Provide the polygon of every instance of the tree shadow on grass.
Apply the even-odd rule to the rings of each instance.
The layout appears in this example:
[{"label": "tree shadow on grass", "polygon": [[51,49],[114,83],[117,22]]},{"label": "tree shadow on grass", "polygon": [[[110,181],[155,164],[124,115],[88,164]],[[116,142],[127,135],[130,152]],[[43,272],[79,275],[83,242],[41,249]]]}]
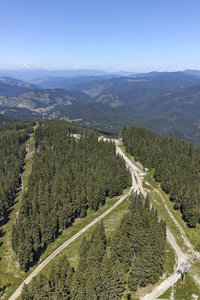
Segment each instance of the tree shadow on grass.
[{"label": "tree shadow on grass", "polygon": [[[0,238],[4,236],[5,232],[6,231],[3,232],[0,227]],[[0,248],[2,246],[3,242],[0,242]],[[1,257],[0,259],[1,261]]]},{"label": "tree shadow on grass", "polygon": [[1,287],[0,285],[0,296],[3,296],[4,292],[5,294],[6,288],[11,286],[11,283],[9,283]]},{"label": "tree shadow on grass", "polygon": [[33,260],[30,265],[29,268],[35,266],[33,265],[37,265],[39,261],[42,254],[46,251],[47,246],[45,243],[45,245],[39,248],[37,252],[37,253],[34,254]]},{"label": "tree shadow on grass", "polygon": [[12,199],[12,205],[7,211],[3,219],[1,220],[0,221],[0,227],[7,224],[8,223],[10,219],[10,215],[13,210],[14,210],[14,206],[18,201],[15,199],[17,198],[19,194],[20,188],[18,188],[15,194]]},{"label": "tree shadow on grass", "polygon": [[4,231],[2,231],[1,227],[0,230],[0,238],[4,236],[6,232]]},{"label": "tree shadow on grass", "polygon": [[5,215],[3,220],[0,221],[0,226],[6,225],[9,221],[10,219],[10,215],[14,208],[13,207],[9,209],[8,209]]}]

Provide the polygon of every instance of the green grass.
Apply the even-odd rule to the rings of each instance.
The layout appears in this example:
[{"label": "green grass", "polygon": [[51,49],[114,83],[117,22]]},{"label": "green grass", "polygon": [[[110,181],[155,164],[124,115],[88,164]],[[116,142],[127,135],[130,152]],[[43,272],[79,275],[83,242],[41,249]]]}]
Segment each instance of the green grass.
[{"label": "green grass", "polygon": [[193,299],[193,294],[199,296],[200,294],[200,290],[199,286],[197,286],[194,280],[190,275],[190,273],[189,272],[186,276],[184,285],[181,280],[178,281],[174,288],[174,298],[177,300],[188,300]]},{"label": "green grass", "polygon": [[149,183],[151,187],[148,185],[144,183],[144,187],[148,189],[150,193],[150,197],[153,205],[156,209],[157,207],[159,217],[166,221],[167,226],[172,232],[176,237],[177,242],[182,249],[185,250],[185,247],[182,238],[181,238],[179,230],[176,225],[173,221],[168,213],[160,196],[154,189],[154,188],[158,190],[162,195],[169,210],[184,230],[191,243],[193,244],[193,243],[188,236],[188,232],[192,229],[187,227],[186,223],[182,220],[181,215],[181,213],[173,209],[173,204],[169,199],[169,195],[163,192],[161,188],[160,189],[160,184],[156,182],[151,178],[153,174],[149,174],[145,176],[145,181]]},{"label": "green grass", "polygon": [[196,284],[194,280],[190,275],[189,272],[186,276],[185,281],[185,283],[183,284],[181,279],[179,279],[177,283],[157,299],[170,299],[170,298],[173,292],[173,299],[176,300],[190,300],[195,299],[194,296],[194,295],[199,297],[196,299],[200,299],[200,287]]},{"label": "green grass", "polygon": [[122,300],[139,300],[140,299],[136,294],[136,293],[131,292],[128,288],[124,293],[124,294],[121,299]]},{"label": "green grass", "polygon": [[[188,227],[186,222],[182,219],[182,215],[179,211],[174,209],[174,203],[169,199],[169,195],[168,195],[162,191],[162,194],[165,199],[167,205],[170,211],[176,219],[183,229],[187,237],[190,241],[197,251],[200,251],[200,224],[197,224],[196,228],[190,228]],[[156,184],[160,186],[158,183]]]},{"label": "green grass", "polygon": [[[23,275],[23,272],[18,271],[18,263],[16,259],[14,258],[14,254],[11,247],[11,240],[12,224],[15,218],[15,215],[19,208],[19,201],[20,203],[22,193],[18,191],[16,199],[16,204],[12,207],[11,208],[12,211],[9,216],[9,220],[7,224],[5,224],[2,228],[3,235],[0,239],[0,243],[2,243],[0,250],[0,258],[1,256],[0,263],[0,289],[5,286],[12,285],[14,281],[16,283],[20,282]],[[1,290],[0,295],[0,297],[2,292]]]},{"label": "green grass", "polygon": [[[49,273],[52,266],[58,261],[60,257],[66,255],[69,261],[71,266],[75,268],[78,266],[79,255],[78,253],[80,245],[84,236],[89,240],[93,231],[94,231],[95,225],[88,230],[79,237],[72,243],[60,252],[41,272],[41,273],[45,274]],[[106,236],[108,240],[112,237],[115,231],[119,225],[122,217],[124,213],[128,210],[129,203],[126,198],[121,204],[116,207],[113,211],[103,218],[104,227],[105,227]],[[78,221],[78,222],[74,224],[63,233],[63,236],[60,237],[67,240],[86,225],[88,224],[95,218],[106,210],[104,206],[103,210],[97,214],[94,212],[92,218],[87,217]],[[42,257],[42,259],[48,257],[48,253],[52,252],[52,248],[57,248],[56,242],[52,244],[47,250]],[[107,201],[112,202],[113,206],[113,198]],[[108,203],[109,207],[111,203]]]},{"label": "green grass", "polygon": [[166,277],[170,276],[174,271],[175,259],[175,254],[172,247],[171,246],[167,241],[166,246],[166,255],[164,267],[163,273],[164,273]]},{"label": "green grass", "polygon": [[171,288],[167,290],[164,294],[157,298],[159,299],[163,299],[168,300],[169,299],[170,300],[170,296],[171,297],[174,290],[174,287],[171,287]]}]

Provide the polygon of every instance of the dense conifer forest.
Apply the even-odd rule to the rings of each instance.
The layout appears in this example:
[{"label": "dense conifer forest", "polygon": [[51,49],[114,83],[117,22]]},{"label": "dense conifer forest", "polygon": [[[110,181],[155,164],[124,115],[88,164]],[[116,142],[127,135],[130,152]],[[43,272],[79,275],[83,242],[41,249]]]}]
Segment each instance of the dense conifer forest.
[{"label": "dense conifer forest", "polygon": [[19,186],[20,182],[19,173],[23,171],[24,159],[26,153],[24,143],[29,137],[29,133],[33,132],[32,122],[24,122],[11,125],[4,125],[0,126],[0,224],[4,224],[7,219],[9,210],[14,202],[15,195]]},{"label": "dense conifer forest", "polygon": [[56,265],[54,265],[50,271],[49,275],[42,274],[35,278],[29,286],[24,286],[22,297],[23,300],[40,299],[74,299],[81,300],[85,299],[90,300],[100,299],[104,300],[111,299],[115,300],[120,299],[124,291],[128,286],[132,292],[151,283],[155,283],[162,273],[165,259],[166,225],[162,220],[158,220],[157,212],[150,206],[149,198],[144,199],[142,195],[133,194],[130,198],[130,204],[129,211],[123,217],[120,225],[118,229],[111,240],[107,241],[103,222],[99,223],[94,230],[89,240],[83,238],[79,251],[79,263],[76,271],[71,267],[66,257],[61,257]]},{"label": "dense conifer forest", "polygon": [[69,123],[62,121],[43,121],[35,132],[35,146],[36,148],[32,170],[28,183],[28,190],[25,191],[22,199],[18,216],[13,224],[12,237],[12,246],[18,258],[21,270],[27,271],[31,264],[35,263],[48,244],[52,243],[62,231],[71,225],[76,218],[82,218],[86,216],[88,209],[96,211],[100,205],[104,204],[107,197],[111,197],[122,194],[123,189],[131,185],[131,176],[122,158],[116,154],[115,143],[106,141],[98,140],[98,133],[82,129],[80,138],[73,138],[72,133],[77,133],[77,127]]},{"label": "dense conifer forest", "polygon": [[155,180],[161,183],[161,187],[165,192],[170,194],[170,198],[174,203],[174,208],[180,210],[184,219],[190,227],[195,227],[200,220],[200,200],[199,196],[200,190],[200,148],[191,144],[181,141],[177,141],[169,137],[164,138],[143,128],[138,128],[133,126],[128,128],[124,127],[122,131],[122,136],[124,144],[126,147],[127,152],[134,156],[135,160],[141,162],[146,167],[155,170],[154,174]]}]

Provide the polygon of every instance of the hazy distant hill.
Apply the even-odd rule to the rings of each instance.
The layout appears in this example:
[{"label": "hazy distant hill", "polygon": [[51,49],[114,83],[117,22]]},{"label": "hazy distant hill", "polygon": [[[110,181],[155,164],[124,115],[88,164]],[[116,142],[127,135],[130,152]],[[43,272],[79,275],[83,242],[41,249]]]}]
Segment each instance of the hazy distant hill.
[{"label": "hazy distant hill", "polygon": [[26,82],[9,77],[0,77],[0,96],[17,96],[26,91],[37,88],[37,86]]},{"label": "hazy distant hill", "polygon": [[191,75],[200,76],[200,71],[198,70],[185,70],[184,72]]},{"label": "hazy distant hill", "polygon": [[107,76],[87,76],[68,78],[59,77],[43,78],[34,79],[31,83],[37,84],[45,88],[61,88],[73,91],[76,90],[81,91],[93,97],[115,91],[139,90],[143,95],[143,91],[148,92],[154,91],[159,89],[176,87],[181,86],[188,86],[198,84],[200,84],[200,77],[184,73],[185,72],[151,72],[146,74],[138,74],[126,77],[109,75]]},{"label": "hazy distant hill", "polygon": [[34,78],[31,82],[31,83],[39,85],[43,88],[59,88],[69,90],[83,90],[82,86],[86,85],[90,82],[94,82],[105,81],[109,80],[112,78],[120,77],[117,75],[104,75],[102,76],[84,76],[64,77],[55,77],[51,76],[51,77]]},{"label": "hazy distant hill", "polygon": [[109,73],[101,70],[78,70],[80,69],[72,70],[54,70],[34,69],[23,69],[19,70],[0,70],[0,76],[5,77],[7,76],[30,82],[29,81],[35,78],[52,77],[65,77],[84,76],[98,76],[109,75]]}]

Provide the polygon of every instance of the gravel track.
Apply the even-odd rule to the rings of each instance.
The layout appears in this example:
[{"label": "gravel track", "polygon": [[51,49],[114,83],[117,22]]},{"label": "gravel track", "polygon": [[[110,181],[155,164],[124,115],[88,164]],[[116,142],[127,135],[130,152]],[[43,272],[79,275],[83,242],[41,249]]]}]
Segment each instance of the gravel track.
[{"label": "gravel track", "polygon": [[[154,300],[165,292],[177,282],[181,275],[176,273],[179,266],[184,262],[193,262],[195,259],[200,260],[200,253],[194,250],[193,246],[188,239],[183,229],[178,222],[174,217],[168,208],[162,195],[159,191],[151,186],[159,195],[163,202],[166,210],[172,220],[175,224],[178,229],[186,247],[187,253],[183,252],[177,243],[175,238],[169,229],[167,227],[167,239],[173,248],[176,255],[176,263],[174,267],[174,273],[163,281],[162,283],[156,286],[151,293],[145,295],[140,298],[142,300]],[[118,139],[116,142],[117,152],[122,155],[128,166],[132,174],[132,178],[136,178],[137,182],[133,182],[133,186],[137,192],[139,191],[145,196],[147,192],[143,187],[143,182],[144,178],[143,177],[145,173],[127,157],[119,147],[120,143]],[[194,277],[196,283],[200,285],[200,281],[198,277]]]}]

